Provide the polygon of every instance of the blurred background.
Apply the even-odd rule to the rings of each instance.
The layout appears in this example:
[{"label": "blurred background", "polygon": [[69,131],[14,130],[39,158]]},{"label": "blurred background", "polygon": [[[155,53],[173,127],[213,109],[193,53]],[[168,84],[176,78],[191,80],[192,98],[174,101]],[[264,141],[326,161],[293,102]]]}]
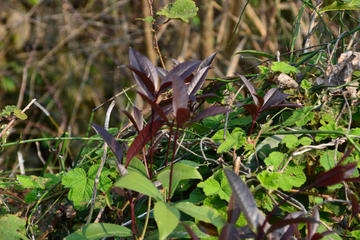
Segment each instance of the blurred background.
[{"label": "blurred background", "polygon": [[[153,47],[150,25],[140,19],[150,15],[148,0],[0,0],[0,110],[7,105],[17,105],[21,110],[34,98],[52,117],[47,116],[40,108],[34,105],[26,112],[28,119],[17,122],[9,137],[7,142],[22,139],[59,136],[60,132],[67,131],[72,136],[85,136],[92,110],[111,97],[134,84],[131,72],[118,66],[129,63],[128,58],[129,47],[133,48],[149,58],[156,66],[161,66],[158,56]],[[242,58],[238,55],[231,57],[234,53],[247,49],[265,52],[274,55],[278,51],[282,54],[288,51],[293,36],[295,24],[299,24],[300,29],[295,44],[295,49],[303,48],[302,40],[309,30],[311,10],[306,6],[297,23],[298,15],[303,6],[303,1],[266,1],[254,0],[250,2],[238,0],[195,0],[196,5],[199,9],[196,17],[190,19],[189,23],[176,20],[167,21],[165,17],[156,17],[157,36],[160,52],[164,59],[167,70],[171,69],[169,58],[174,58],[181,62],[187,60],[201,60],[220,49],[209,78],[230,76],[258,63],[255,59]],[[116,105],[110,123],[110,127],[120,127],[121,122],[127,123],[120,110],[129,110],[130,103],[124,94],[116,98]],[[11,158],[12,150],[20,148],[23,152],[29,151],[37,159],[35,143],[30,143],[2,149],[0,164],[7,157]],[[328,11],[323,17],[331,33],[337,37],[341,34],[338,23],[340,18]],[[319,24],[317,32],[312,35],[310,46],[331,40],[323,25]],[[103,126],[107,104],[95,112],[93,122]],[[175,1],[163,0],[153,0],[154,13],[159,11],[167,4]],[[240,16],[247,4],[239,26],[229,47],[228,45]],[[130,90],[127,95],[142,109],[142,104]],[[349,29],[356,28],[357,22],[352,20],[348,24]],[[253,68],[243,74],[257,73],[259,68]],[[42,149],[50,149],[49,143],[42,142]],[[326,6],[333,1],[325,1]]]}]

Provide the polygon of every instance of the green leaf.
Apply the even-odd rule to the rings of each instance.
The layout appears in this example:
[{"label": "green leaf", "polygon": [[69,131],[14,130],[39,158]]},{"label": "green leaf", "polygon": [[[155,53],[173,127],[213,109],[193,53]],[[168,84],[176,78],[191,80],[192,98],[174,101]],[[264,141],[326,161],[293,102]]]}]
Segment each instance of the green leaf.
[{"label": "green leaf", "polygon": [[[182,239],[187,238],[185,239],[191,238],[185,228],[182,224],[183,223],[179,223],[178,225],[167,238],[170,239]],[[192,229],[195,233],[197,237],[202,238],[209,238],[210,236],[204,233],[198,228],[196,223],[191,221],[183,221],[184,225],[185,224]],[[146,235],[146,240],[158,240],[159,238],[159,231],[157,230],[154,231]]]},{"label": "green leaf", "polygon": [[302,88],[306,91],[308,91],[312,87],[310,82],[309,82],[305,79],[303,79],[300,85],[301,89]]},{"label": "green leaf", "polygon": [[[168,191],[169,189],[170,181],[170,169],[164,169],[158,174],[157,178],[163,185],[167,190]],[[182,178],[182,172],[174,169],[172,174],[171,193],[171,197],[175,191],[178,184]]]},{"label": "green leaf", "polygon": [[[324,152],[323,153],[320,158],[320,162],[321,164],[325,169],[327,171],[335,167],[335,161],[334,157],[335,155],[335,151],[333,150],[328,150]],[[340,157],[340,155],[338,151],[337,152],[337,157]]]},{"label": "green leaf", "polygon": [[[63,177],[62,182],[63,185],[68,188],[71,188],[69,194],[69,199],[71,199],[76,207],[81,203],[91,198],[93,193],[94,182],[98,169],[100,165],[94,165],[89,168],[88,174],[88,178],[84,170],[80,168],[76,168],[70,171]],[[101,173],[99,179],[98,189],[104,192],[106,192],[111,186],[112,181],[106,176],[109,174],[109,170],[104,167]]]},{"label": "green leaf", "polygon": [[193,204],[189,202],[181,202],[176,204],[176,207],[181,211],[201,221],[211,223],[216,226],[220,228],[224,226],[226,222],[225,218],[220,215],[217,211],[209,207],[205,206],[196,206]]},{"label": "green leaf", "polygon": [[125,175],[115,182],[114,185],[119,187],[126,188],[139,192],[152,197],[158,201],[162,201],[162,196],[160,192],[154,185],[150,180],[140,173],[134,171],[130,171]]},{"label": "green leaf", "polygon": [[16,175],[18,181],[23,187],[31,189],[38,188],[45,189],[45,183],[49,181],[51,180],[47,178],[38,177],[33,175],[29,176],[21,175]]},{"label": "green leaf", "polygon": [[321,13],[329,11],[334,11],[351,10],[359,10],[360,8],[360,0],[354,0],[349,3],[347,1],[346,3],[338,1],[333,2],[332,4],[325,7],[320,10],[319,13]]},{"label": "green leaf", "polygon": [[162,15],[170,19],[179,19],[185,22],[189,22],[188,18],[196,16],[197,11],[199,10],[196,6],[194,2],[191,0],[178,0],[174,3],[170,3],[165,6],[160,12],[157,12],[157,15]]},{"label": "green leaf", "polygon": [[274,152],[273,152],[264,160],[265,164],[269,167],[269,166],[273,166],[275,171],[276,170],[277,170],[280,165],[284,159],[284,158],[286,155],[286,154],[276,151]]},{"label": "green leaf", "polygon": [[7,214],[9,215],[0,216],[0,239],[8,240],[13,239],[28,239],[26,236],[25,225],[26,223],[24,219],[19,218],[14,215]]},{"label": "green leaf", "polygon": [[281,143],[286,145],[286,147],[290,149],[291,148],[296,147],[298,144],[298,138],[294,135],[286,135],[282,141],[281,142]]},{"label": "green leaf", "polygon": [[246,144],[246,138],[243,136],[246,136],[246,134],[243,130],[238,128],[238,129],[233,130],[233,131],[231,134],[227,135],[226,140],[221,144],[217,150],[217,154],[218,153],[226,152],[233,148],[239,149],[245,142]]},{"label": "green leaf", "polygon": [[277,181],[278,183],[279,188],[283,189],[284,191],[288,191],[292,189],[294,187],[299,187],[303,184],[304,184],[306,180],[306,176],[303,171],[305,167],[305,165],[303,164],[298,166],[291,162],[290,162],[286,168],[280,179]]},{"label": "green leaf", "polygon": [[353,230],[352,232],[351,230],[351,235],[357,239],[360,239],[360,230]]},{"label": "green leaf", "polygon": [[65,240],[94,240],[101,239],[107,237],[124,237],[131,236],[133,232],[129,229],[125,227],[114,224],[106,223],[92,223],[86,226],[85,226],[80,230],[78,230],[65,238]]},{"label": "green leaf", "polygon": [[14,111],[14,115],[18,118],[22,120],[23,120],[27,119],[27,115],[24,113],[22,113],[22,111],[18,109],[15,109]]},{"label": "green leaf", "polygon": [[157,21],[151,16],[149,16],[143,19],[139,19],[146,22],[149,24],[155,23]]},{"label": "green leaf", "polygon": [[234,55],[243,54],[250,54],[258,56],[260,56],[268,58],[274,58],[274,56],[271,56],[273,55],[267,53],[254,50],[242,50],[244,51],[240,51],[232,55],[233,58]]},{"label": "green leaf", "polygon": [[283,126],[287,126],[295,124],[298,126],[302,126],[306,124],[306,123],[314,118],[314,114],[315,113],[311,112],[312,108],[312,106],[307,106],[303,108],[299,108],[292,112],[294,113],[283,123]]},{"label": "green leaf", "polygon": [[303,137],[299,139],[298,142],[300,144],[304,146],[310,145],[313,141],[311,138],[307,137]]},{"label": "green leaf", "polygon": [[272,72],[280,72],[288,74],[292,72],[296,73],[301,72],[298,69],[285,63],[286,62],[273,62],[273,63],[270,68]]},{"label": "green leaf", "polygon": [[155,203],[154,212],[154,217],[156,221],[157,225],[159,229],[159,240],[166,239],[166,238],[177,226],[179,222],[180,217],[180,213],[176,207],[170,205],[170,204],[159,201],[159,202]]},{"label": "green leaf", "polygon": [[[213,136],[211,139],[216,143],[220,143],[218,142],[223,143],[224,141],[224,129],[220,129],[222,130],[217,131]],[[229,136],[230,134],[228,130],[227,129],[226,136]]]},{"label": "green leaf", "polygon": [[265,189],[277,190],[278,186],[277,182],[281,177],[281,173],[276,172],[262,171],[261,173],[257,175],[258,180],[259,180],[263,187],[267,188]]},{"label": "green leaf", "polygon": [[[341,131],[344,129],[341,127],[336,127],[335,123],[330,123],[328,124],[323,126],[319,128],[319,130],[326,131]],[[332,138],[336,138],[339,136],[336,134],[317,134],[315,138],[316,141],[321,141],[325,139],[330,136]]]},{"label": "green leaf", "polygon": [[206,196],[210,196],[216,194],[219,190],[220,192],[221,188],[219,182],[214,179],[210,178],[209,177],[206,181],[198,183],[197,187],[202,188],[203,188],[203,190],[206,195]]},{"label": "green leaf", "polygon": [[147,177],[147,174],[146,169],[144,165],[138,158],[134,157],[134,159],[133,157],[129,164],[128,169],[135,171],[136,171],[142,174],[146,177]]}]

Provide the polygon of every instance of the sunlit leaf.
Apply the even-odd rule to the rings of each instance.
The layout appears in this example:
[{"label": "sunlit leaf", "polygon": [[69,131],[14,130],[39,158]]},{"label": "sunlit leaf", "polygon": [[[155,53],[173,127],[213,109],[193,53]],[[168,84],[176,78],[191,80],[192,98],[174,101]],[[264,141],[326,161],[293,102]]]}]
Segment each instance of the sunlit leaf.
[{"label": "sunlit leaf", "polygon": [[102,239],[108,237],[127,237],[132,235],[132,231],[129,229],[125,227],[119,225],[107,223],[92,223],[90,224],[85,226],[80,230],[78,230],[70,235],[64,238],[66,240],[95,240]]},{"label": "sunlit leaf", "polygon": [[196,6],[194,2],[190,0],[177,0],[176,2],[167,4],[160,12],[157,12],[157,15],[162,15],[170,19],[180,19],[185,22],[189,22],[188,18],[196,16],[197,11],[199,10]]},{"label": "sunlit leaf", "polygon": [[159,201],[159,202],[155,203],[154,210],[154,217],[157,225],[159,229],[159,240],[166,239],[166,238],[177,226],[179,222],[180,217],[180,213],[176,207],[167,203]]}]

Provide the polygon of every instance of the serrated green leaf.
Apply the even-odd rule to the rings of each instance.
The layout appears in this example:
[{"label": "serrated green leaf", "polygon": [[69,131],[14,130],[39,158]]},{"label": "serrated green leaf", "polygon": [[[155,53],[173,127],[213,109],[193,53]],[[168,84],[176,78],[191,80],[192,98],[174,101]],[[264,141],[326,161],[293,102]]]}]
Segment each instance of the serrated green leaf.
[{"label": "serrated green leaf", "polygon": [[360,8],[360,0],[354,0],[349,3],[346,2],[346,3],[338,1],[333,2],[332,4],[325,7],[320,10],[319,13],[321,13],[331,11],[335,11],[352,10],[359,10]]},{"label": "serrated green leaf", "polygon": [[280,72],[288,74],[292,72],[296,73],[301,72],[298,69],[285,63],[286,62],[273,62],[273,63],[270,68],[272,72]]},{"label": "serrated green leaf", "polygon": [[312,87],[310,82],[309,82],[305,79],[304,78],[301,82],[300,87],[304,89],[306,91],[308,91]]},{"label": "serrated green leaf", "polygon": [[28,239],[26,236],[25,225],[26,223],[24,219],[19,218],[14,215],[6,214],[8,215],[1,216],[0,219],[0,239]]},{"label": "serrated green leaf", "polygon": [[119,187],[126,188],[139,192],[152,197],[158,201],[162,201],[162,196],[160,192],[149,179],[142,175],[142,174],[135,171],[130,171],[125,175],[121,177],[114,184],[114,185]]},{"label": "serrated green leaf", "polygon": [[351,230],[351,235],[357,239],[360,239],[360,230],[353,230],[352,232]]},{"label": "serrated green leaf", "polygon": [[[218,131],[212,136],[214,137],[210,138],[216,143],[220,143],[218,142],[223,143],[224,141],[224,129],[222,129]],[[228,130],[226,132],[226,136],[229,136],[230,134]]]},{"label": "serrated green leaf", "polygon": [[268,167],[273,166],[275,171],[276,170],[277,170],[280,165],[284,159],[284,158],[286,155],[286,154],[276,151],[274,152],[272,152],[264,161],[265,163]]},{"label": "serrated green leaf", "polygon": [[45,189],[45,183],[51,180],[47,178],[38,177],[33,175],[31,176],[20,175],[16,175],[18,181],[23,187],[31,189],[38,188]]},{"label": "serrated green leaf", "polygon": [[27,115],[24,113],[22,113],[22,111],[18,109],[15,109],[14,111],[14,115],[18,118],[22,120],[23,120],[27,119]]},{"label": "serrated green leaf", "polygon": [[[328,124],[323,126],[319,128],[319,130],[326,131],[343,131],[343,128],[341,127],[336,127],[335,123],[330,123]],[[321,141],[327,138],[327,137],[336,138],[339,136],[336,134],[317,134],[315,138],[316,141]]]},{"label": "serrated green leaf", "polygon": [[221,186],[220,186],[219,182],[214,179],[210,178],[209,177],[206,181],[198,183],[197,187],[202,188],[203,188],[203,190],[206,195],[206,196],[210,196],[215,194],[219,191],[221,190]]},{"label": "serrated green leaf", "polygon": [[278,189],[278,185],[277,182],[281,177],[281,173],[276,172],[262,171],[261,173],[257,175],[258,180],[259,180],[263,187],[264,187],[267,189],[276,190]]},{"label": "serrated green leaf", "polygon": [[196,16],[197,11],[199,10],[196,6],[194,2],[190,0],[178,0],[174,3],[170,3],[165,6],[160,12],[157,12],[157,15],[162,15],[170,19],[180,19],[185,22],[189,22],[188,18]]},{"label": "serrated green leaf", "polygon": [[295,147],[299,144],[298,142],[298,138],[294,135],[290,134],[292,135],[286,135],[282,141],[281,142],[281,143],[286,145],[287,148],[291,148]]},{"label": "serrated green leaf", "polygon": [[155,23],[157,21],[151,16],[149,16],[143,19],[140,20],[147,22],[149,24]]},{"label": "serrated green leaf", "polygon": [[304,184],[306,180],[306,176],[303,171],[304,167],[305,169],[305,165],[300,165],[298,166],[291,162],[287,165],[287,166],[281,177],[278,181],[278,186],[285,191],[289,191],[290,190],[294,187],[299,187],[303,184]]},{"label": "serrated green leaf", "polygon": [[310,145],[313,141],[311,138],[307,137],[303,137],[299,139],[298,142],[300,144],[304,146]]},{"label": "serrated green leaf", "polygon": [[166,239],[166,238],[177,226],[179,222],[180,217],[180,213],[177,208],[167,203],[159,201],[159,202],[155,203],[154,212],[154,214],[155,220],[159,229],[159,240]]},{"label": "serrated green leaf", "polygon": [[[94,182],[98,169],[100,165],[94,165],[90,167],[88,173],[88,177],[84,170],[80,168],[76,168],[68,172],[62,179],[62,183],[65,187],[70,188],[69,197],[74,203],[76,207],[81,203],[91,198],[93,193]],[[112,181],[106,176],[110,173],[108,169],[104,168],[101,173],[99,179],[98,189],[104,192],[108,190],[111,186]]]},{"label": "serrated green leaf", "polygon": [[227,135],[226,140],[221,144],[217,150],[217,154],[218,153],[226,152],[233,148],[239,149],[245,142],[246,144],[246,138],[243,136],[246,136],[246,133],[242,130],[236,130],[238,131],[233,131],[231,134]]},{"label": "serrated green leaf", "polygon": [[312,108],[312,106],[307,106],[303,108],[299,108],[292,112],[294,113],[283,123],[283,126],[287,126],[295,124],[298,126],[302,126],[306,124],[306,123],[314,118],[314,114],[315,113],[311,112]]},{"label": "serrated green leaf", "polygon": [[271,56],[273,55],[267,53],[254,50],[242,50],[244,51],[240,51],[232,55],[232,57],[239,54],[249,54],[253,55],[260,56],[268,58],[274,58],[274,56]]},{"label": "serrated green leaf", "polygon": [[[328,150],[324,152],[323,153],[320,158],[320,162],[323,167],[324,167],[326,171],[330,170],[330,169],[335,167],[335,160],[334,155],[335,157],[335,151],[333,150]],[[340,158],[340,155],[338,151],[337,152],[337,160],[339,156]]]},{"label": "serrated green leaf", "polygon": [[133,232],[129,229],[125,227],[114,224],[106,223],[92,223],[86,226],[85,226],[80,230],[78,230],[65,238],[65,240],[96,240],[101,239],[107,237],[124,237],[131,236]]},{"label": "serrated green leaf", "polygon": [[[186,224],[186,225],[194,231],[197,237],[202,238],[209,238],[210,236],[204,233],[198,228],[196,223],[191,221],[181,221],[183,222],[178,224],[178,225],[167,238],[170,239],[182,239],[187,238],[185,239],[191,238],[185,228],[182,223]],[[160,231],[157,230],[153,231],[149,234],[147,234],[145,239],[148,240],[158,240],[159,238],[159,232]]]},{"label": "serrated green leaf", "polygon": [[176,207],[181,211],[195,218],[196,219],[206,222],[211,223],[216,226],[220,228],[224,226],[226,222],[225,218],[220,215],[217,211],[209,207],[205,206],[196,206],[193,204],[189,202],[181,202],[176,204]]}]

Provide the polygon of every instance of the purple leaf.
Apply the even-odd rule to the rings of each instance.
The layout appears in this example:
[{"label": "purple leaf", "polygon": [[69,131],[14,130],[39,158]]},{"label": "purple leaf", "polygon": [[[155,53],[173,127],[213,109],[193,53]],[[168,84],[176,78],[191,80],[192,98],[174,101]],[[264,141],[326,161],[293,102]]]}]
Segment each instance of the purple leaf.
[{"label": "purple leaf", "polygon": [[255,95],[256,93],[256,92],[254,88],[250,82],[244,77],[241,75],[236,73],[241,79],[242,80],[249,91],[250,94],[253,99],[254,103],[257,105],[259,105],[258,100]]},{"label": "purple leaf", "polygon": [[146,57],[142,55],[134,49],[130,48],[129,52],[129,56],[130,64],[134,66],[139,70],[145,74],[153,83],[155,89],[158,89],[158,74],[156,69],[152,62]]},{"label": "purple leaf", "polygon": [[281,93],[276,87],[275,90],[270,89],[269,91],[264,97],[265,102],[262,108],[265,110],[266,109],[273,106],[278,104],[284,100],[289,96],[291,95],[283,93]]},{"label": "purple leaf", "polygon": [[307,236],[308,240],[309,240],[313,237],[316,232],[317,228],[318,228],[319,224],[320,217],[319,212],[317,208],[316,207],[312,213],[311,217],[317,222],[313,223],[309,222],[307,223],[308,233],[308,238]]},{"label": "purple leaf", "polygon": [[247,224],[246,226],[238,228],[237,230],[240,238],[243,239],[248,239],[250,238],[255,239],[256,237],[256,235]]},{"label": "purple leaf", "polygon": [[188,94],[191,95],[196,95],[203,85],[206,79],[207,73],[208,75],[209,67],[204,67],[196,73],[196,74],[190,83],[189,82],[188,89]]},{"label": "purple leaf", "polygon": [[237,202],[236,200],[235,202],[235,197],[234,193],[232,193],[230,199],[229,203],[228,204],[227,212],[228,216],[227,223],[235,225],[241,213],[241,211],[240,207]]},{"label": "purple leaf", "polygon": [[[192,74],[200,64],[200,61],[197,61],[192,60],[188,61],[181,63],[168,72],[178,76],[182,79],[184,79]],[[164,80],[168,78],[166,76],[165,79],[162,81],[167,81],[169,80]],[[169,79],[172,80],[172,79],[173,78]]]},{"label": "purple leaf", "polygon": [[120,145],[112,135],[106,130],[102,127],[96,124],[92,123],[91,124],[92,126],[96,131],[104,140],[106,142],[110,149],[114,154],[120,164],[122,164],[123,160],[123,152]]},{"label": "purple leaf", "polygon": [[170,81],[166,82],[163,82],[160,87],[158,92],[157,95],[158,96],[164,92],[172,86],[172,82]]},{"label": "purple leaf", "polygon": [[[263,225],[265,220],[265,216],[261,213],[257,206],[253,195],[246,184],[243,181],[234,171],[228,169],[224,169],[225,174],[227,178],[237,202],[241,210],[251,229],[256,233],[258,232],[258,227]],[[270,226],[269,224],[265,224],[264,230],[267,231]]]},{"label": "purple leaf", "polygon": [[186,108],[186,107],[188,103],[189,99],[186,86],[183,80],[176,75],[173,75],[172,73],[173,78],[172,82],[173,92],[173,102],[172,100],[173,109],[175,117],[176,117],[177,111],[180,108]]},{"label": "purple leaf", "polygon": [[123,65],[119,67],[126,67],[133,71],[133,76],[134,74],[135,81],[139,88],[139,90],[145,94],[152,99],[154,99],[153,98],[155,94],[155,89],[153,83],[145,74],[138,70],[135,66],[131,65]]},{"label": "purple leaf", "polygon": [[132,123],[136,129],[136,131],[138,131],[139,133],[140,130],[138,126],[136,121],[135,120],[129,112],[125,110],[120,111],[123,112],[129,119]]},{"label": "purple leaf", "polygon": [[207,94],[205,94],[197,96],[196,95],[196,100],[198,101],[202,100],[206,98],[215,98],[213,97],[218,98],[220,98],[217,94],[211,93]]},{"label": "purple leaf", "polygon": [[174,67],[180,64],[181,63],[177,60],[173,58],[169,58],[171,61],[172,59],[171,65]]},{"label": "purple leaf", "polygon": [[252,117],[254,122],[255,120],[256,122],[256,120],[259,115],[259,109],[257,105],[253,104],[245,104],[241,106],[245,108],[245,110],[247,110]]},{"label": "purple leaf", "polygon": [[133,89],[133,91],[134,91],[140,95],[143,99],[151,105],[152,109],[156,111],[163,120],[169,125],[170,125],[168,120],[165,114],[159,106],[159,105],[154,102],[144,94],[138,91]]},{"label": "purple leaf", "polygon": [[319,187],[324,187],[334,185],[339,183],[343,181],[350,181],[354,179],[349,178],[355,171],[356,170],[357,162],[353,162],[344,166],[338,165],[328,171],[323,173],[316,179],[314,184]]},{"label": "purple leaf", "polygon": [[163,125],[164,121],[160,120],[161,121],[155,121],[151,124],[147,124],[139,133],[132,143],[127,153],[126,163],[125,167],[127,168],[132,158],[141,151],[144,146],[150,141],[153,136],[155,136],[158,131]]},{"label": "purple leaf", "polygon": [[235,240],[240,240],[240,237],[237,230],[235,226],[231,224],[226,224],[222,229],[220,235],[218,239],[221,240],[230,240],[228,239]]},{"label": "purple leaf", "polygon": [[214,53],[209,56],[202,61],[199,67],[197,72],[198,72],[202,69],[206,67],[210,66],[213,61],[215,57],[219,51],[218,51]]},{"label": "purple leaf", "polygon": [[136,122],[138,126],[138,129],[141,131],[143,128],[143,123],[144,125],[143,119],[144,121],[143,116],[142,112],[139,109],[134,106],[133,108],[133,112]]},{"label": "purple leaf", "polygon": [[156,69],[161,80],[163,80],[168,73],[168,71],[160,67],[155,66]]},{"label": "purple leaf", "polygon": [[[289,226],[286,226],[281,229],[284,233],[281,238],[281,240],[286,240],[291,236],[292,236],[296,229],[298,231],[297,224],[293,224]],[[304,216],[304,212],[293,212],[289,214],[283,219],[291,219],[298,218]]]},{"label": "purple leaf", "polygon": [[[266,110],[274,109],[279,108],[283,108],[287,107],[292,108],[303,108],[302,106],[297,104],[293,104],[289,103],[290,104],[284,103],[286,104],[280,104],[266,108]],[[265,109],[264,110],[265,112]]]},{"label": "purple leaf", "polygon": [[305,223],[303,222],[314,224],[318,223],[319,222],[312,218],[307,218],[299,217],[301,218],[289,219],[285,219],[279,220],[273,223],[272,224],[272,225],[267,232],[268,233],[270,233],[277,229],[282,228],[282,227],[294,224]]},{"label": "purple leaf", "polygon": [[201,120],[208,117],[213,116],[220,114],[224,114],[225,113],[230,112],[233,110],[223,107],[214,106],[207,109],[198,114],[189,122],[187,126],[188,126],[193,123]]}]

